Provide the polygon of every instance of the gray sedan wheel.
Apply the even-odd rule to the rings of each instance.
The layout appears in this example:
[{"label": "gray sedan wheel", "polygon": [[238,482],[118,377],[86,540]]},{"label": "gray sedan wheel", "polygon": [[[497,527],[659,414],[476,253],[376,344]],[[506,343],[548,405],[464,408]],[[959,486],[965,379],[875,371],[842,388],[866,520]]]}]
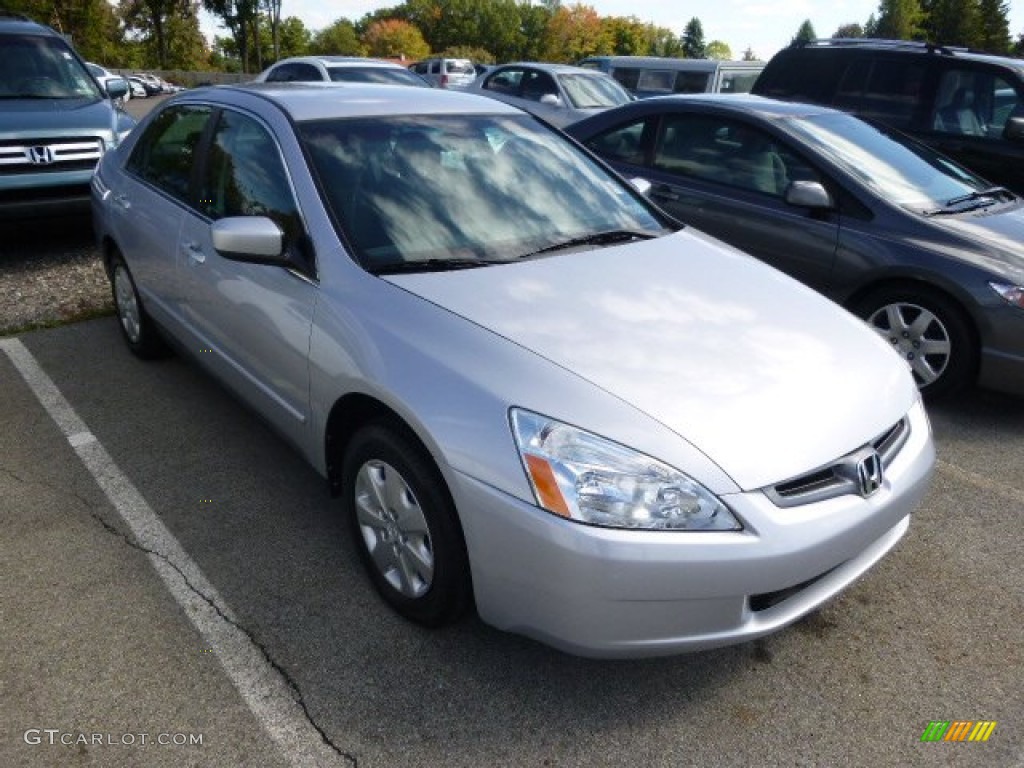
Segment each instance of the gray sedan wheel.
[{"label": "gray sedan wheel", "polygon": [[976,370],[977,347],[971,327],[962,310],[948,298],[925,288],[891,287],[871,294],[859,304],[858,312],[875,332],[894,348],[909,366],[919,389],[926,395],[939,396],[960,390],[970,382]]},{"label": "gray sedan wheel", "polygon": [[152,358],[162,356],[168,351],[166,346],[144,308],[140,298],[133,278],[122,257],[118,254],[112,257],[110,265],[110,277],[114,304],[120,328],[130,350],[141,358]]},{"label": "gray sedan wheel", "polygon": [[469,606],[472,592],[464,538],[452,501],[442,478],[429,456],[401,429],[389,424],[375,423],[363,428],[353,436],[342,461],[342,506],[362,561],[374,585],[385,600],[404,617],[427,626],[440,626],[459,619]]}]

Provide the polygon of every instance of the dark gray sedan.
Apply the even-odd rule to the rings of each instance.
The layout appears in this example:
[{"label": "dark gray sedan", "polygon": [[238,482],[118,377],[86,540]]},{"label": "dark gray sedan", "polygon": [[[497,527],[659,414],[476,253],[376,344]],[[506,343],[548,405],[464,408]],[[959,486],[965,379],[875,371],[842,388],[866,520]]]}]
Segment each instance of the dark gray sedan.
[{"label": "dark gray sedan", "polygon": [[821,291],[862,317],[906,358],[922,391],[932,395],[948,394],[974,381],[991,388],[1024,394],[1024,201],[1008,191],[992,186],[948,159],[902,135],[832,109],[745,96],[701,96],[662,97],[634,102],[569,126],[566,130],[626,175],[651,181],[651,198],[678,218],[765,261]]}]

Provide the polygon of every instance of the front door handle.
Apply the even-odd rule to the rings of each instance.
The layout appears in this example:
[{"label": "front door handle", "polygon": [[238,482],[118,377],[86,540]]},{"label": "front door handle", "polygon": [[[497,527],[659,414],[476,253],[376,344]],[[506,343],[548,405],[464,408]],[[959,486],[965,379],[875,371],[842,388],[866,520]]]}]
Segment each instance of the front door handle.
[{"label": "front door handle", "polygon": [[205,262],[206,256],[199,244],[191,241],[183,244],[182,247],[182,252],[189,260],[200,264]]},{"label": "front door handle", "polygon": [[131,207],[131,203],[127,195],[123,193],[113,195],[113,200],[114,203],[124,210],[129,210]]}]

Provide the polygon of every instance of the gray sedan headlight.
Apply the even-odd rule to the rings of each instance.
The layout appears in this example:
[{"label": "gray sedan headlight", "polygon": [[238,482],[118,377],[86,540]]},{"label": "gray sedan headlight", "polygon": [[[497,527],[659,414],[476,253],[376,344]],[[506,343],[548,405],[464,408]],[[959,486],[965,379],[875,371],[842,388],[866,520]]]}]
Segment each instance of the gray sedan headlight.
[{"label": "gray sedan headlight", "polygon": [[650,457],[596,435],[531,412],[513,408],[511,412],[512,428],[522,461],[538,505],[551,513],[576,521],[607,527],[655,530],[696,531],[738,530],[742,527],[726,506],[707,489],[683,473]]},{"label": "gray sedan headlight", "polygon": [[1019,308],[1024,308],[1024,287],[1017,285],[996,283],[991,281],[988,285],[995,291],[1008,303]]}]

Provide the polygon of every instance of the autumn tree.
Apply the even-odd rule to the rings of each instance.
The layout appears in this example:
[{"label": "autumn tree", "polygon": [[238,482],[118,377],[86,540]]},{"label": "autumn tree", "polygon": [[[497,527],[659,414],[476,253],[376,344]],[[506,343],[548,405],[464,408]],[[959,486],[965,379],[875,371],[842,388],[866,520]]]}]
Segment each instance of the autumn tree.
[{"label": "autumn tree", "polygon": [[705,58],[706,54],[703,28],[699,18],[693,17],[686,25],[682,38],[682,46],[685,58]]},{"label": "autumn tree", "polygon": [[593,7],[580,4],[569,6],[559,6],[552,15],[548,26],[544,60],[556,62],[574,62],[591,55],[608,54],[611,50],[611,41],[604,36],[604,29],[599,16]]},{"label": "autumn tree", "polygon": [[408,22],[396,19],[377,21],[370,25],[363,36],[362,41],[370,56],[388,58],[401,58],[416,60],[429,56],[431,50],[419,29]]},{"label": "autumn tree", "polygon": [[724,42],[719,40],[713,40],[706,45],[705,52],[706,58],[717,60],[732,60],[732,52],[730,46]]}]

